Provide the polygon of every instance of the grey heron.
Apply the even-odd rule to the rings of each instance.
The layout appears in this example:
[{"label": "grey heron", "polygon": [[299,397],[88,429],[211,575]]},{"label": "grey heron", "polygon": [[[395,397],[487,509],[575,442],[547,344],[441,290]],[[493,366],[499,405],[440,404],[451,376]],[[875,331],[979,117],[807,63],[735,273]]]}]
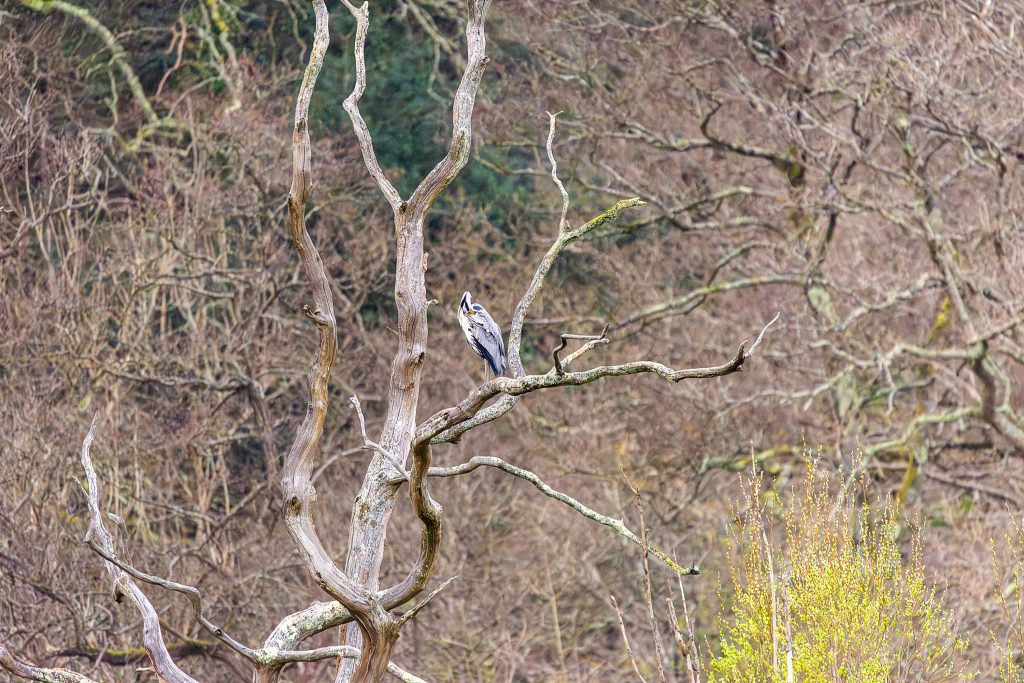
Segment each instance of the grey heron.
[{"label": "grey heron", "polygon": [[471,295],[468,291],[463,294],[459,305],[458,314],[459,322],[470,345],[477,354],[485,360],[487,365],[496,376],[507,374],[508,369],[501,329],[482,305],[473,303]]}]

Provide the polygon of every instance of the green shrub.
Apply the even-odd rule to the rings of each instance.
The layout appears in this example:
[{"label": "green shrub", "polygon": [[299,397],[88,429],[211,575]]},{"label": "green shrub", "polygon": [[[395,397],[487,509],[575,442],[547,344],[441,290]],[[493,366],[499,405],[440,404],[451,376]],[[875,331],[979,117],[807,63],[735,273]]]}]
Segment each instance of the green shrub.
[{"label": "green shrub", "polygon": [[1021,662],[1024,657],[1024,593],[1021,588],[1021,581],[1024,576],[1024,527],[1014,519],[1014,533],[1005,537],[1003,541],[1003,550],[1010,556],[1006,559],[1001,560],[1001,554],[994,539],[990,541],[993,569],[993,575],[995,579],[994,594],[1005,624],[999,636],[995,633],[991,634],[1000,656],[999,671],[1002,683],[1024,683],[1024,667]]},{"label": "green shrub", "polygon": [[945,681],[971,678],[964,672],[966,641],[957,636],[952,614],[943,609],[935,590],[925,584],[919,537],[911,542],[906,563],[895,540],[899,528],[891,505],[874,510],[830,495],[827,482],[811,466],[803,494],[781,503],[772,493],[769,498],[784,533],[781,543],[771,541],[770,517],[758,499],[759,479],[752,479],[746,507],[730,537],[731,554],[730,571],[734,593],[720,619],[720,652],[711,656],[708,681],[786,682],[837,681],[864,683],[898,681]]}]

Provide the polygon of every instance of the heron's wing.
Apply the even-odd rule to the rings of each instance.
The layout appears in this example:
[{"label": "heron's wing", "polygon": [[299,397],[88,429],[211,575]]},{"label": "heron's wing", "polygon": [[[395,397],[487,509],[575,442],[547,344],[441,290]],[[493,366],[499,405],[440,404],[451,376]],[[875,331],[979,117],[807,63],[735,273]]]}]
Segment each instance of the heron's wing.
[{"label": "heron's wing", "polygon": [[474,325],[474,339],[477,352],[486,359],[492,370],[497,375],[505,375],[508,370],[505,349],[500,328],[485,310],[478,314],[482,319]]}]

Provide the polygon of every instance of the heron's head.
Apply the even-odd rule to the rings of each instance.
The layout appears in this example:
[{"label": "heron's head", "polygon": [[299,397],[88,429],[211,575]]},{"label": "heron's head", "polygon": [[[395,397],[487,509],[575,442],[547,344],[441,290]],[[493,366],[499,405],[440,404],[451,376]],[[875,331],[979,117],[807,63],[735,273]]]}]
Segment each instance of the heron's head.
[{"label": "heron's head", "polygon": [[472,300],[470,292],[466,291],[462,296],[460,303],[460,310],[466,314],[471,316],[475,311],[473,309],[477,307],[472,304]]}]

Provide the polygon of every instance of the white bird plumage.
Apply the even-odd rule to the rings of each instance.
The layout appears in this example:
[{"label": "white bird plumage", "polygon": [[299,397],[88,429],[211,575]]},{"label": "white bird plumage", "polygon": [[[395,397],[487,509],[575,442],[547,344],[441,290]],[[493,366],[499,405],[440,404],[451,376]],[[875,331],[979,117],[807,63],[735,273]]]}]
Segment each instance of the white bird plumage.
[{"label": "white bird plumage", "polygon": [[472,302],[471,294],[467,291],[462,296],[458,311],[458,320],[471,347],[476,353],[486,361],[487,365],[496,376],[507,374],[508,368],[504,345],[500,328],[483,306]]}]

